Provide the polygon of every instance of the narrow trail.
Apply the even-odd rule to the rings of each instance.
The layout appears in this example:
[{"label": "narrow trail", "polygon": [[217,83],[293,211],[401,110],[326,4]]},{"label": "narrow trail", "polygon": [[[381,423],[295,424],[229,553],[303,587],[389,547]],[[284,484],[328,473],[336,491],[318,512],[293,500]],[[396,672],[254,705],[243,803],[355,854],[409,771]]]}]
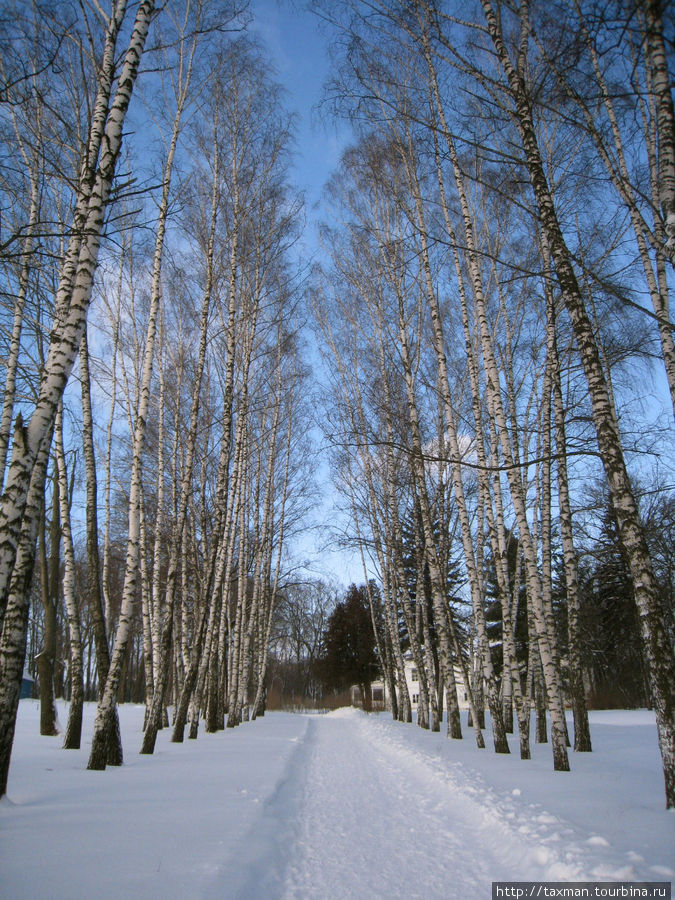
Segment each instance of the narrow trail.
[{"label": "narrow trail", "polygon": [[571,859],[559,859],[539,834],[522,833],[519,824],[482,804],[480,795],[473,797],[446,776],[441,760],[429,762],[406,747],[391,741],[390,731],[381,731],[362,716],[345,713],[345,717],[325,716],[311,720],[306,736],[302,797],[297,799],[298,834],[294,844],[288,848],[285,881],[280,896],[287,898],[422,898],[451,896],[458,899],[488,896],[491,880],[521,880],[526,869],[530,878],[568,877]]}]

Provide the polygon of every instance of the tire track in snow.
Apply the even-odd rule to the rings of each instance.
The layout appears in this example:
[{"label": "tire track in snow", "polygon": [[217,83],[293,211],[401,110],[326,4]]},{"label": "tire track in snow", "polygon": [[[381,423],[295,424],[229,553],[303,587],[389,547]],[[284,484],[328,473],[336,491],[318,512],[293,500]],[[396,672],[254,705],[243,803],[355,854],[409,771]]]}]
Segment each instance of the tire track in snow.
[{"label": "tire track in snow", "polygon": [[[491,880],[562,879],[580,874],[581,862],[576,852],[564,859],[542,841],[542,835],[507,820],[503,808],[493,805],[487,793],[467,784],[469,791],[449,777],[440,760],[438,767],[404,744],[392,740],[392,732],[378,728],[362,715],[354,712],[339,716],[329,715],[316,722],[311,751],[308,755],[302,807],[299,811],[298,838],[290,849],[286,885],[281,895],[286,900],[306,898],[424,898],[452,896],[458,900],[489,896]],[[402,880],[401,872],[416,872],[414,881]]]}]

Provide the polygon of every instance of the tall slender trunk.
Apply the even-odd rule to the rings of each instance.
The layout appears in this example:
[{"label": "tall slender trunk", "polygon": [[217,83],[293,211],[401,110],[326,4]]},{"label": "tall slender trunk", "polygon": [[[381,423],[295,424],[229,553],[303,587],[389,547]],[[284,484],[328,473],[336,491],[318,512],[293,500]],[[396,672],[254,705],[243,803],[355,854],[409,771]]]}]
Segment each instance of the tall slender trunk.
[{"label": "tall slender trunk", "polygon": [[[266,650],[258,644],[260,639],[267,636],[266,624],[268,618],[265,600],[270,587],[267,578],[270,568],[269,561],[273,554],[274,484],[274,476],[277,470],[278,446],[278,436],[281,414],[281,369],[279,355],[277,361],[278,373],[272,398],[272,423],[265,441],[269,446],[266,462],[267,468],[265,483],[262,515],[259,523],[257,540],[258,546],[256,568],[254,579],[256,595],[256,616],[251,618],[248,631],[248,641],[255,651],[250,661],[252,687],[251,708],[253,719],[256,715],[260,672],[259,660]],[[262,464],[259,473],[259,482],[262,481]],[[261,446],[259,450],[262,462],[263,450]],[[261,424],[261,433],[264,427],[264,420]]]},{"label": "tall slender trunk", "polygon": [[[551,376],[552,360],[547,356],[541,395],[541,433],[539,443],[539,475],[538,486],[539,500],[538,504],[540,529],[539,542],[541,550],[541,599],[548,633],[551,637],[551,646],[556,670],[561,672],[561,665],[555,619],[553,612],[552,555],[551,471],[552,461],[551,407],[552,403],[551,388]],[[570,744],[565,720],[566,745]]]},{"label": "tall slender trunk", "polygon": [[34,567],[38,524],[44,501],[44,487],[52,435],[50,431],[46,437],[43,447],[35,460],[26,505],[29,514],[25,516],[9,588],[7,607],[0,644],[0,798],[6,793],[26,650],[26,638],[30,605],[29,594]]},{"label": "tall slender trunk", "polygon": [[[488,695],[488,701],[492,718],[495,752],[509,754],[509,748],[504,728],[498,693],[498,688],[487,639],[480,572],[476,567],[474,545],[467,508],[461,468],[462,457],[455,420],[445,350],[445,342],[440,307],[432,278],[425,217],[420,188],[412,152],[408,152],[406,164],[414,199],[418,226],[425,295],[431,313],[434,347],[439,374],[439,383],[442,394],[447,429],[446,434],[451,456],[451,475],[460,524],[465,564],[468,576],[478,637],[478,642]],[[447,206],[442,192],[444,211],[447,218]]]},{"label": "tall slender trunk", "polygon": [[[389,639],[389,630],[387,622],[387,611],[388,601],[387,597],[382,598],[385,623],[384,635],[380,636],[380,631],[377,627],[375,613],[375,606],[371,581],[366,563],[364,547],[365,541],[362,535],[352,478],[348,478],[352,515],[357,536],[357,540],[370,608],[378,655],[383,669],[384,679],[393,718],[398,720],[398,700],[396,688],[398,666],[393,658],[394,652]],[[382,557],[382,549],[378,547],[378,556]],[[384,574],[383,576],[383,594],[384,592]]]},{"label": "tall slender trunk", "polygon": [[[103,540],[103,556],[101,565],[100,588],[102,605],[104,614],[103,631],[104,636],[107,628],[109,634],[112,626],[112,616],[110,592],[111,527],[112,507],[111,501],[112,485],[112,456],[113,434],[117,410],[117,368],[120,339],[121,307],[126,246],[123,240],[116,289],[117,309],[111,312],[111,321],[113,332],[110,366],[110,407],[106,430],[106,445],[104,461],[104,506],[105,514]],[[106,637],[106,650],[105,677],[101,678],[99,671],[99,696],[102,692],[110,661],[109,649]],[[102,646],[99,634],[97,638],[97,660],[104,658],[98,653]],[[86,425],[92,429],[92,453],[93,451],[93,419]],[[90,392],[90,378],[86,384]],[[91,416],[91,405],[89,401],[88,408]],[[98,542],[97,532],[94,539]],[[90,486],[87,479],[88,491]]]},{"label": "tall slender trunk", "polygon": [[[20,271],[18,289],[14,303],[12,331],[7,359],[2,411],[0,418],[0,491],[4,482],[8,450],[10,440],[16,390],[16,382],[21,344],[21,338],[24,315],[24,310],[32,261],[34,234],[37,225],[39,205],[39,186],[37,174],[33,171],[31,175],[31,201],[25,240],[22,251],[24,258]],[[0,603],[0,634],[2,630],[3,607]]]},{"label": "tall slender trunk", "polygon": [[[74,232],[78,253],[74,255],[74,271],[63,269],[56,295],[54,326],[51,333],[49,351],[43,370],[37,401],[27,424],[18,416],[15,425],[12,456],[0,506],[0,609],[6,608],[7,596],[20,534],[31,532],[31,527],[23,529],[25,515],[35,514],[35,508],[27,509],[27,501],[34,466],[46,440],[51,440],[57,407],[71,372],[78,350],[90,301],[100,245],[103,224],[121,143],[123,126],[154,7],[154,0],[143,0],[138,9],[113,101],[109,108],[107,96],[105,125],[97,143],[100,154],[93,185],[82,183],[78,186],[79,196],[75,219],[82,218],[84,224]],[[93,126],[89,135],[93,141]]]},{"label": "tall slender trunk", "polygon": [[[110,664],[110,654],[106,628],[104,592],[101,577],[98,525],[98,497],[94,439],[94,429],[91,398],[91,387],[87,331],[85,327],[80,346],[80,374],[82,409],[83,452],[86,490],[86,541],[88,609],[92,620],[96,658],[98,697],[102,695]],[[107,764],[112,765],[122,765],[123,757],[119,721],[116,710],[110,723],[107,744]],[[106,466],[110,466],[110,451],[111,433],[109,433]],[[110,507],[109,500],[106,504],[106,531],[109,527],[108,516]],[[114,391],[112,402],[114,408]],[[116,347],[113,352],[115,359]]]},{"label": "tall slender trunk", "polygon": [[452,167],[463,226],[463,243],[470,275],[474,307],[486,380],[486,390],[492,414],[496,420],[501,450],[507,466],[507,475],[525,560],[528,589],[533,611],[551,711],[553,761],[555,771],[569,771],[569,762],[566,746],[566,729],[563,703],[552,644],[546,621],[535,549],[531,534],[523,488],[510,438],[500,390],[499,370],[495,358],[472,218],[466,193],[463,171],[459,163],[454,142],[446,121],[428,44],[425,49],[436,105],[436,109]]},{"label": "tall slender trunk", "polygon": [[547,291],[548,350],[552,360],[552,381],[556,444],[556,464],[560,526],[563,551],[567,608],[569,690],[572,705],[574,724],[574,750],[580,752],[590,752],[592,748],[583,677],[581,642],[582,638],[579,620],[580,608],[580,597],[577,556],[574,544],[571,506],[566,454],[567,449],[564,405],[562,391],[560,364],[557,347],[554,303],[549,291]]},{"label": "tall slender trunk", "polygon": [[216,173],[213,186],[211,223],[207,253],[207,277],[201,313],[199,350],[194,379],[190,417],[186,445],[186,456],[181,484],[176,521],[173,527],[173,537],[167,568],[164,609],[161,619],[161,653],[155,672],[155,683],[149,717],[141,750],[143,754],[153,753],[157,730],[160,725],[165,702],[164,697],[171,658],[171,636],[173,627],[175,601],[190,498],[192,489],[202,387],[205,368],[209,314],[212,299],[213,277],[213,249],[217,217],[218,183],[216,159]]},{"label": "tall slender trunk", "polygon": [[[599,448],[617,518],[620,537],[631,571],[655,710],[663,765],[667,808],[675,807],[675,711],[672,686],[675,681],[675,664],[663,617],[650,556],[625,462],[618,424],[612,410],[608,388],[600,360],[596,340],[558,218],[552,194],[545,174],[533,119],[532,106],[524,73],[516,69],[511,61],[502,36],[500,24],[490,0],[481,0],[489,32],[499,61],[505,73],[540,220],[550,248],[551,255],[566,307],[570,317],[588,385]],[[522,9],[522,34],[528,34],[527,6]]]},{"label": "tall slender trunk", "polygon": [[675,268],[675,115],[663,22],[663,13],[668,7],[662,0],[647,0],[644,7],[647,40],[646,44],[648,61],[651,71],[652,88],[656,99],[658,134],[658,151],[661,212],[665,223],[666,241],[665,249],[671,263]]},{"label": "tall slender trunk", "polygon": [[512,587],[509,580],[507,536],[504,518],[501,481],[497,456],[497,439],[492,426],[490,430],[490,455],[494,462],[493,483],[494,513],[489,497],[485,500],[488,513],[490,535],[500,600],[502,605],[502,631],[505,655],[504,664],[507,670],[506,675],[511,681],[511,690],[515,705],[519,728],[520,748],[521,759],[531,759],[529,740],[530,734],[530,705],[529,696],[523,696],[521,674],[516,647],[516,624],[518,620],[521,583],[521,573],[520,556],[515,560],[515,570]]},{"label": "tall slender trunk", "polygon": [[116,697],[123,662],[129,638],[135,600],[140,550],[140,523],[142,495],[141,468],[149,404],[155,342],[161,292],[160,288],[163,248],[168,210],[172,167],[179,134],[181,114],[186,98],[184,92],[178,100],[172,135],[165,168],[165,175],[158,219],[153,268],[150,309],[145,344],[139,406],[134,429],[131,481],[129,503],[129,518],[125,575],[120,616],[111,663],[104,691],[98,706],[89,763],[89,769],[101,769],[105,767],[105,746],[106,734],[115,711]]},{"label": "tall slender trunk", "polygon": [[40,708],[40,734],[44,736],[54,736],[59,733],[58,720],[55,702],[55,690],[54,675],[56,662],[57,608],[60,594],[59,589],[60,543],[61,538],[60,517],[59,486],[55,469],[53,477],[51,519],[49,525],[49,550],[47,546],[47,522],[41,522],[39,526],[39,542],[41,597],[43,609],[43,637],[42,648],[35,658],[39,682]]},{"label": "tall slender trunk", "polygon": [[215,589],[220,607],[220,618],[215,620],[214,625],[217,630],[217,640],[213,642],[210,661],[211,682],[209,687],[210,695],[210,719],[208,727],[214,730],[222,729],[225,713],[229,715],[230,685],[232,675],[231,640],[233,633],[233,623],[231,618],[233,593],[232,588],[235,571],[235,557],[237,526],[239,519],[239,506],[242,501],[241,492],[243,487],[242,456],[244,449],[243,441],[239,440],[239,422],[237,422],[232,473],[227,485],[226,510],[223,549]]},{"label": "tall slender trunk", "polygon": [[83,654],[79,611],[75,591],[75,558],[71,526],[69,492],[65,453],[63,442],[63,416],[61,408],[56,416],[55,431],[55,463],[58,475],[60,512],[64,562],[64,569],[62,581],[64,599],[67,611],[70,654],[70,675],[71,693],[68,719],[64,741],[64,749],[79,749],[81,740],[82,716],[84,695],[83,674]]},{"label": "tall slender trunk", "polygon": [[[258,675],[257,690],[253,705],[253,719],[264,712],[263,701],[268,652],[276,598],[278,592],[285,533],[285,514],[288,495],[293,429],[293,406],[292,401],[288,409],[288,421],[285,445],[286,449],[279,508],[279,533],[276,551],[276,561],[274,578],[270,588],[270,594],[266,620],[263,624],[264,629]],[[371,599],[371,616],[373,612]]]},{"label": "tall slender trunk", "polygon": [[0,723],[4,714],[10,718],[2,724],[0,795],[4,794],[13,738],[21,671],[16,671],[14,663],[25,656],[28,598],[18,598],[17,591],[27,591],[34,551],[26,542],[35,540],[40,504],[36,497],[42,495],[48,453],[57,409],[76,358],[90,302],[103,225],[122,139],[123,126],[154,9],[154,0],[142,0],[138,8],[112,102],[103,82],[108,78],[112,82],[116,40],[126,4],[119,2],[115,11],[120,14],[119,24],[111,19],[105,51],[111,65],[104,65],[99,72],[99,90],[90,129],[90,145],[98,161],[93,178],[88,171],[80,178],[73,236],[78,253],[67,254],[56,295],[54,325],[36,404],[27,426],[18,416],[15,426],[12,458],[0,506],[0,610],[13,604],[12,624],[3,623],[3,644],[16,643],[9,666],[0,671],[3,677],[16,677],[15,688],[8,686],[7,704],[0,703]]},{"label": "tall slender trunk", "polygon": [[230,637],[228,649],[228,667],[229,687],[227,727],[231,728],[241,724],[241,706],[239,702],[239,691],[242,657],[244,650],[243,642],[248,603],[248,517],[247,513],[248,475],[248,455],[245,449],[247,432],[246,421],[246,410],[240,413],[241,426],[238,430],[242,444],[237,528],[238,540],[235,618],[229,629]]},{"label": "tall slender trunk", "polygon": [[399,289],[398,298],[399,315],[398,320],[399,343],[405,377],[411,440],[411,463],[413,480],[420,503],[420,509],[427,561],[432,588],[432,598],[437,628],[440,640],[439,652],[445,672],[446,691],[454,689],[455,701],[449,705],[449,716],[452,705],[456,705],[456,691],[454,675],[454,665],[455,661],[462,671],[474,724],[474,731],[478,748],[485,746],[474,703],[474,699],[462,650],[459,643],[451,611],[445,602],[443,581],[435,545],[430,504],[426,487],[420,426],[414,387],[408,338],[405,329],[405,316],[403,312],[403,296]]}]

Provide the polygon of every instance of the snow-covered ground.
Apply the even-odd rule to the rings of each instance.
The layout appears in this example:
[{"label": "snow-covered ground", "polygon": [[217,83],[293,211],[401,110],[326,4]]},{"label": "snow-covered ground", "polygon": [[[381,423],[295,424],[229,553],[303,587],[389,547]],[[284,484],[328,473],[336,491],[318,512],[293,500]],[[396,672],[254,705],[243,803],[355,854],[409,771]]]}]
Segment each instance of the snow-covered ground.
[{"label": "snow-covered ground", "polygon": [[477,750],[469,729],[461,742],[392,721],[388,714],[367,715],[352,709],[310,716],[275,713],[234,730],[172,745],[166,732],[160,733],[154,757],[139,756],[143,708],[120,707],[126,763],[103,773],[85,771],[94,707],[87,707],[83,751],[62,751],[60,738],[39,738],[39,708],[35,701],[22,701],[7,797],[0,801],[0,896],[3,900],[77,898],[341,898],[488,898],[492,880],[624,880],[671,881],[675,875],[675,814],[666,812],[653,715],[647,711],[591,713],[593,754],[571,754],[572,773],[553,773],[548,745],[533,746],[534,760],[520,761],[515,740],[511,757]]}]

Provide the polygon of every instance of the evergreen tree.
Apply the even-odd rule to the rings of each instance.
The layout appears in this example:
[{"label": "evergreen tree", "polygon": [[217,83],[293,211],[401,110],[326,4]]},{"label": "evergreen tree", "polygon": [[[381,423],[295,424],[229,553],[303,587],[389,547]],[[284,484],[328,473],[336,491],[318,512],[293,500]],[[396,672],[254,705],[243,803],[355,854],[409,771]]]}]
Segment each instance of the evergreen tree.
[{"label": "evergreen tree", "polygon": [[595,705],[629,707],[648,705],[650,701],[637,609],[629,568],[619,540],[616,517],[609,503],[602,516],[600,533],[590,556],[581,568],[581,605],[580,616],[584,647],[584,665],[591,688],[592,699]]},{"label": "evergreen tree", "polygon": [[376,644],[366,587],[352,584],[349,588],[344,600],[335,606],[323,635],[323,644],[319,665],[322,679],[327,689],[344,690],[355,684],[359,686],[365,709],[371,709],[371,683],[379,674],[379,664],[376,651]]},{"label": "evergreen tree", "polygon": [[[517,567],[519,566],[520,550],[518,537],[510,530],[507,537],[507,556],[508,590],[512,599],[517,580],[519,582],[517,608],[515,616],[515,639],[516,655],[521,671],[527,666],[528,652],[527,601],[526,589],[522,579],[517,579]],[[490,552],[486,558],[486,625],[493,663],[497,676],[501,678],[503,666],[502,622],[502,606],[498,588],[494,560]]]}]

